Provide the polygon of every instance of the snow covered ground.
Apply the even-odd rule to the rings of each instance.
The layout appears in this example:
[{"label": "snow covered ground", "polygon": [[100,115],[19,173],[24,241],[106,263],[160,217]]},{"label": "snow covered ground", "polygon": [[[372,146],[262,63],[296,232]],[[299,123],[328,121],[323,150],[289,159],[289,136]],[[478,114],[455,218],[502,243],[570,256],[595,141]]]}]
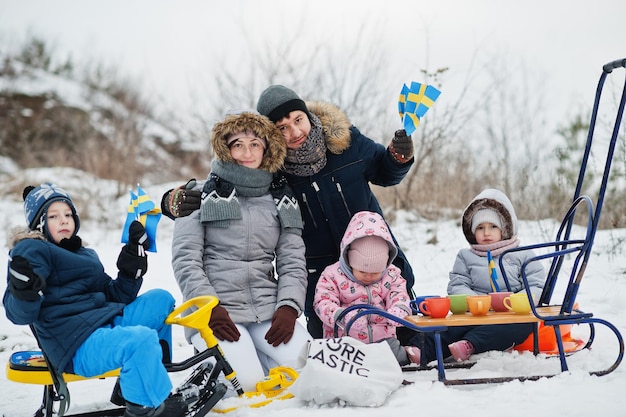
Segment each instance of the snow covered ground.
[{"label": "snow covered ground", "polygon": [[[319,417],[435,415],[440,417],[466,415],[521,417],[554,415],[571,417],[595,415],[614,417],[626,415],[626,397],[624,393],[626,365],[622,364],[615,372],[603,377],[588,376],[587,371],[603,369],[613,362],[619,348],[613,335],[600,327],[591,351],[579,352],[569,359],[570,372],[551,378],[534,381],[460,387],[445,386],[437,381],[436,370],[405,373],[405,378],[414,384],[402,387],[389,396],[386,404],[378,408],[364,408],[333,404],[322,406],[307,404],[297,399],[277,401],[263,408],[243,408],[229,414],[235,416]],[[392,228],[415,269],[417,294],[445,294],[449,271],[457,251],[467,245],[457,221],[425,222],[400,212]],[[607,230],[598,232],[592,256],[578,296],[581,308],[613,323],[626,335],[626,314],[622,311],[626,303],[626,262],[622,243],[626,236],[626,230]],[[31,172],[33,184],[51,179],[67,189],[75,199],[91,191],[92,197],[79,208],[79,214],[88,209],[91,220],[82,221],[80,236],[96,249],[110,274],[115,275],[115,264],[120,248],[120,236],[128,197],[113,198],[114,192],[106,183],[89,184],[90,190],[83,190],[85,180],[52,170]],[[474,377],[558,373],[559,364],[557,359],[529,354],[491,352],[480,355],[478,364],[470,370],[453,371]],[[170,261],[170,250],[173,222],[163,218],[158,231],[158,254],[149,255],[149,269],[143,289],[159,287],[169,289],[180,303],[182,297],[173,277]],[[31,416],[41,401],[41,386],[11,383],[3,372],[0,376],[0,415],[7,417]],[[110,407],[108,400],[115,380],[98,380],[70,384],[72,413]],[[27,327],[12,325],[3,312],[0,316],[0,362],[6,363],[12,351],[34,349],[36,344]],[[4,242],[9,229],[24,222],[19,189],[14,197],[5,195],[0,200],[0,240]],[[522,222],[520,236],[524,245],[554,238],[556,224],[552,221]],[[181,328],[174,327],[174,360],[180,360],[192,354],[192,349],[185,342]],[[146,188],[147,193],[157,202],[170,184]],[[0,265],[6,268],[7,252],[5,247],[0,253]],[[587,329],[574,327],[573,334],[586,337]],[[170,374],[175,382],[183,380],[187,373]],[[427,243],[435,236],[437,244]],[[2,278],[2,292],[6,285]]]}]

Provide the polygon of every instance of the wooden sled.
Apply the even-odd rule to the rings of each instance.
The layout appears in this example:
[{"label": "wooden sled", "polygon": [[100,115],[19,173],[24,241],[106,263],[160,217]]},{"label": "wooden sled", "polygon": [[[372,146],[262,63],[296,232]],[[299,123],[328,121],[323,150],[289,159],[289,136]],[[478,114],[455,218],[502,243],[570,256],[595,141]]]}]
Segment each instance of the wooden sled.
[{"label": "wooden sled", "polygon": [[[566,357],[581,350],[590,348],[594,338],[592,337],[586,342],[567,336],[563,338],[559,328],[573,324],[588,324],[592,330],[594,325],[602,324],[609,328],[615,335],[619,346],[619,351],[615,360],[608,368],[589,372],[590,375],[603,376],[615,370],[622,361],[624,353],[624,342],[619,330],[609,322],[594,317],[590,314],[576,311],[573,318],[563,318],[558,321],[545,323],[543,328],[547,329],[553,332],[555,336],[556,350],[541,352],[539,331],[542,320],[533,314],[522,315],[513,313],[499,313],[491,312],[484,316],[475,317],[468,313],[464,315],[450,315],[445,318],[435,319],[422,316],[407,316],[404,320],[381,309],[367,305],[355,305],[344,310],[338,317],[339,322],[348,312],[358,309],[357,313],[346,325],[347,332],[358,318],[371,315],[379,315],[396,322],[416,332],[429,332],[434,334],[437,360],[435,367],[423,362],[418,366],[408,367],[404,370],[429,370],[434,368],[438,369],[438,380],[446,385],[462,385],[509,382],[515,380],[536,380],[555,376],[558,374],[550,374],[481,378],[450,379],[446,375],[446,369],[470,368],[476,363],[470,362],[450,362],[443,356],[443,352],[440,333],[454,326],[509,324],[518,323],[536,323],[533,333],[533,339],[527,339],[533,346],[529,349],[536,355],[543,353],[559,358],[561,362],[561,372],[568,372]],[[537,308],[538,312],[548,314],[557,310],[555,306],[541,308]],[[549,342],[543,346],[552,348]],[[337,326],[334,333],[337,334]]]}]

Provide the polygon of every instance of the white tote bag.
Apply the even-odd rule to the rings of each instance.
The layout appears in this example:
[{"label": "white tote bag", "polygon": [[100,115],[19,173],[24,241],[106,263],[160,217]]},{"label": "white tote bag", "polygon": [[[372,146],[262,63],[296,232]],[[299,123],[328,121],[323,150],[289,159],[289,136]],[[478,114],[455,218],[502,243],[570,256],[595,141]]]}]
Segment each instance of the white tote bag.
[{"label": "white tote bag", "polygon": [[296,398],[320,404],[328,403],[340,400],[355,406],[381,406],[392,392],[402,385],[403,379],[402,371],[388,344],[384,342],[378,343],[366,344],[350,337],[343,337],[335,339],[317,339],[310,341],[300,354],[298,368],[301,368],[300,374],[289,390]]}]

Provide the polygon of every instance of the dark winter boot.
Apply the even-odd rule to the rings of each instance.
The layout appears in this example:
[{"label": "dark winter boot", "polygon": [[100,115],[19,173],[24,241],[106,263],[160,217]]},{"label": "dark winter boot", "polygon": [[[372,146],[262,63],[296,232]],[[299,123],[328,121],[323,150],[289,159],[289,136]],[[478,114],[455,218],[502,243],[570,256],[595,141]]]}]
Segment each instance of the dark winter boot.
[{"label": "dark winter boot", "polygon": [[164,340],[159,340],[159,343],[161,347],[162,351],[162,363],[165,364],[171,364],[171,350],[168,343]]},{"label": "dark winter boot", "polygon": [[152,407],[143,406],[129,402],[127,402],[126,407],[125,413],[124,413],[123,417],[154,417],[160,414],[163,407],[163,403],[156,409]]},{"label": "dark winter boot", "polygon": [[124,417],[184,417],[188,409],[186,402],[182,399],[180,395],[172,395],[156,408],[143,406],[129,402],[127,404]]},{"label": "dark winter boot", "polygon": [[170,395],[159,407],[157,410],[161,410],[160,413],[155,414],[155,417],[159,415],[163,417],[182,417],[186,414],[188,410],[188,406],[184,399],[179,395]]},{"label": "dark winter boot", "polygon": [[110,398],[110,402],[116,405],[120,406],[124,406],[126,403],[122,395],[119,377],[118,377],[116,381],[115,385]]}]

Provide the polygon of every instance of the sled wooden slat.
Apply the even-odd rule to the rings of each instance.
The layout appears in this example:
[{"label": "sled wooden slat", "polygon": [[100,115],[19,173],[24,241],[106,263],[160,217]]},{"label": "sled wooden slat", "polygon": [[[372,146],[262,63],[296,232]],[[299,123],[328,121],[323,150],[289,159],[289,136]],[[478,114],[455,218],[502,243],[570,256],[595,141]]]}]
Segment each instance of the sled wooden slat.
[{"label": "sled wooden slat", "polygon": [[[524,314],[519,314],[512,312],[496,312],[490,311],[485,315],[479,316],[475,316],[470,313],[460,314],[451,314],[444,318],[433,318],[429,316],[414,315],[405,317],[405,319],[419,327],[444,326],[448,327],[463,326],[504,324],[527,323],[534,323],[542,321],[532,313]],[[541,315],[549,315],[551,316],[558,315],[560,307],[556,306],[538,307],[537,310]]]}]

